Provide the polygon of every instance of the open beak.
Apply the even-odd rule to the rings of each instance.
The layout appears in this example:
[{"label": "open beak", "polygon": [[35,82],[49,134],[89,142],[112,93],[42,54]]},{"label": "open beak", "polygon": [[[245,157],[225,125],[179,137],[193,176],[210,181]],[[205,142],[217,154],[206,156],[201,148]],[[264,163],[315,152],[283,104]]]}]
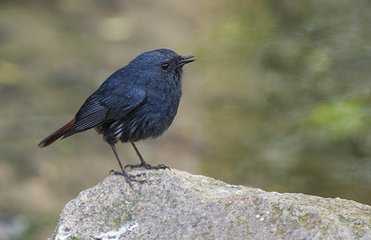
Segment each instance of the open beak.
[{"label": "open beak", "polygon": [[181,56],[181,60],[179,61],[179,65],[181,66],[185,66],[184,65],[195,61],[196,60],[195,57],[190,55],[191,56]]}]

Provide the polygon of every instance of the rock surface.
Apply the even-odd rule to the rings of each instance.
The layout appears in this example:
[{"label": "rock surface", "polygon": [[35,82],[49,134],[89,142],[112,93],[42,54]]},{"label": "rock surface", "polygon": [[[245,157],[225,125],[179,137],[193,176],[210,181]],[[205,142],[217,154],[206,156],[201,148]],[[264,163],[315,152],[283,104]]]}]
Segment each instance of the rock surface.
[{"label": "rock surface", "polygon": [[144,179],[148,182],[141,184],[135,183],[132,191],[121,176],[108,176],[105,180],[94,187],[81,192],[76,199],[71,200],[65,207],[60,216],[59,222],[53,235],[50,239],[61,240],[88,240],[175,239],[229,239],[250,239],[254,240],[287,239],[321,239],[348,240],[352,239],[371,240],[371,207],[353,201],[338,199],[323,198],[301,194],[267,192],[257,189],[241,186],[230,185],[214,179],[202,176],[198,176],[175,170],[160,170],[158,171],[145,171]]}]

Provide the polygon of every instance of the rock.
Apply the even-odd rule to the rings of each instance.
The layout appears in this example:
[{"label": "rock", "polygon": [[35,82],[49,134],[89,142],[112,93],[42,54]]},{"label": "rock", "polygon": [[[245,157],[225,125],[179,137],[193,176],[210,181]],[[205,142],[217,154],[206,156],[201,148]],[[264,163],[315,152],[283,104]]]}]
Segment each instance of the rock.
[{"label": "rock", "polygon": [[223,182],[203,176],[198,176],[175,170],[160,170],[156,171],[131,172],[145,174],[146,183],[135,183],[132,190],[120,176],[109,176],[102,182],[95,186],[80,193],[77,198],[70,201],[65,207],[60,216],[59,222],[53,235],[50,239],[61,240],[76,240],[89,239],[101,240],[176,239],[229,239],[250,239],[254,240],[287,239],[321,239],[348,240],[352,239],[371,240],[371,207],[353,201],[312,196],[303,194],[267,192],[249,187],[229,185]]}]

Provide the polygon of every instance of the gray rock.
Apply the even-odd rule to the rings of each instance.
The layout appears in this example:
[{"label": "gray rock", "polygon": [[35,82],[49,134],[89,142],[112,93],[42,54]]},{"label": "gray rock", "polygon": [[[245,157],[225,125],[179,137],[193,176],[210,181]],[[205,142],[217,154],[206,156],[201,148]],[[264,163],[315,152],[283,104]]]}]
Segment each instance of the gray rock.
[{"label": "gray rock", "polygon": [[133,173],[145,173],[144,179],[148,182],[143,184],[135,183],[134,190],[130,189],[121,176],[108,176],[105,180],[94,187],[81,192],[78,197],[67,204],[62,212],[54,234],[51,238],[57,240],[99,239],[103,240],[160,239],[251,239],[255,240],[284,239],[332,239],[336,240],[349,239],[371,240],[371,207],[353,201],[318,197],[301,194],[267,192],[249,187],[229,185],[223,182],[203,176],[198,176],[175,170],[162,170],[158,171],[132,172]]}]

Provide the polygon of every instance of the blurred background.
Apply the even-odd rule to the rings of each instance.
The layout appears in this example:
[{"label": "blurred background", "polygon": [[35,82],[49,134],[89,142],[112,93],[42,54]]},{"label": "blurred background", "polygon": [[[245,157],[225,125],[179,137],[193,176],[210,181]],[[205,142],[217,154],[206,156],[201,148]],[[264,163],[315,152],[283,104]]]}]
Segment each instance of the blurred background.
[{"label": "blurred background", "polygon": [[[140,149],[149,163],[164,163],[175,168],[220,179],[233,184],[241,184],[279,192],[299,192],[327,197],[342,197],[371,205],[371,78],[371,2],[366,0],[351,1],[339,0],[304,0],[300,1],[252,0],[163,0],[159,1],[97,0],[2,0],[0,4],[0,239],[45,239],[55,225],[59,212],[66,202],[83,190],[103,179],[117,165],[110,149],[94,131],[84,133],[41,150],[36,145],[45,136],[69,120],[89,94],[112,72],[144,50],[163,47],[176,49],[180,54],[196,54],[198,61],[185,67],[184,96],[175,122],[168,132],[159,139],[140,142]],[[119,145],[120,154],[128,164],[139,160],[129,146]]]}]

